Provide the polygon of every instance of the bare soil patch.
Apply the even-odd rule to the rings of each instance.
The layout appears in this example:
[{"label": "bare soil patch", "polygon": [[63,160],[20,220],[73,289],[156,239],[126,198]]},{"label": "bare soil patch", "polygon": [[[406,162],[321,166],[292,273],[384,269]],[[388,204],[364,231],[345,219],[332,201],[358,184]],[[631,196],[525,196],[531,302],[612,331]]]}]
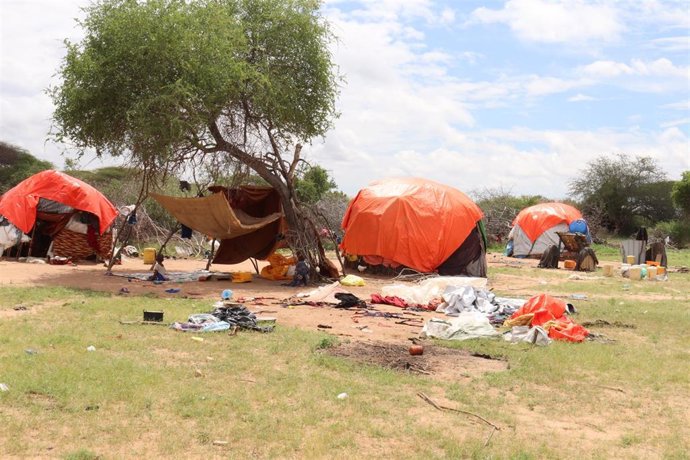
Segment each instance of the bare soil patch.
[{"label": "bare soil patch", "polygon": [[423,355],[412,356],[409,352],[409,346],[405,344],[398,344],[376,341],[352,341],[324,350],[329,355],[347,358],[359,363],[378,366],[407,373],[427,375],[445,381],[473,377],[488,372],[496,372],[506,370],[508,366],[504,360],[474,356],[466,351],[425,344]]}]

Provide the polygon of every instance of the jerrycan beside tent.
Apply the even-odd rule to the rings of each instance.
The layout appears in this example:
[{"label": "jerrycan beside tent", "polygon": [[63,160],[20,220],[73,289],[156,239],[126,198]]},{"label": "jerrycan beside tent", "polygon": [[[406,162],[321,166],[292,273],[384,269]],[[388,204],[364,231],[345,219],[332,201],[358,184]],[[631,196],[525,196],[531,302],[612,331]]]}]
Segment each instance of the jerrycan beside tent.
[{"label": "jerrycan beside tent", "polygon": [[470,198],[455,188],[425,179],[409,177],[379,180],[362,189],[348,206],[342,224],[345,234],[340,248],[347,254],[360,256],[369,266],[380,264],[394,268],[404,266],[422,272],[438,272],[443,275],[486,276],[486,242],[481,223],[483,212]]}]

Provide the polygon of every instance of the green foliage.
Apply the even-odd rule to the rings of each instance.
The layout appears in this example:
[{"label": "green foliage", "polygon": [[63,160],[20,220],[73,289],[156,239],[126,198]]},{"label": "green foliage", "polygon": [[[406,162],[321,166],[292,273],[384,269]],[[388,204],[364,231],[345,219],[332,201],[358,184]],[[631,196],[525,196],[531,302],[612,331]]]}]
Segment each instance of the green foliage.
[{"label": "green foliage", "polygon": [[686,219],[684,220],[679,220],[663,222],[658,223],[653,229],[652,231],[654,235],[664,238],[668,235],[671,239],[672,244],[679,248],[687,247],[690,243],[690,221]]},{"label": "green foliage", "polygon": [[86,8],[87,18],[80,23],[85,35],[80,43],[67,43],[67,54],[59,71],[63,83],[51,91],[55,107],[56,137],[70,139],[80,148],[95,148],[100,153],[115,155],[130,154],[140,160],[164,161],[183,151],[193,152],[208,144],[209,126],[216,123],[239,140],[233,145],[248,148],[247,137],[268,124],[276,130],[276,138],[293,136],[301,141],[326,132],[335,113],[334,105],[337,83],[327,46],[331,39],[327,26],[318,13],[319,2],[308,0],[209,0],[194,2],[179,0],[156,0],[145,2],[122,0],[100,0]]},{"label": "green foliage", "polygon": [[682,179],[673,185],[672,194],[672,198],[675,206],[681,209],[686,218],[690,218],[690,171],[684,171],[682,175]]},{"label": "green foliage", "polygon": [[503,239],[507,237],[515,217],[524,208],[543,202],[550,201],[546,198],[539,195],[530,195],[514,196],[508,191],[499,188],[497,189],[486,189],[482,191],[472,193],[474,199],[476,203],[482,210],[485,216],[484,219],[487,233],[492,241],[495,240],[499,243],[497,247],[502,245]]},{"label": "green foliage", "polygon": [[8,190],[27,178],[39,172],[53,168],[52,163],[38,159],[33,156],[26,150],[17,146],[4,142],[0,141],[0,194]]},{"label": "green foliage", "polygon": [[629,232],[634,229],[636,222],[635,218],[642,218],[651,223],[669,218],[669,212],[673,212],[670,206],[670,185],[665,179],[665,175],[656,162],[648,157],[638,157],[630,158],[622,154],[612,156],[601,156],[590,162],[577,179],[570,182],[570,191],[572,196],[580,200],[583,213],[589,216],[600,216],[603,227],[616,232]]},{"label": "green foliage", "polygon": [[330,178],[327,170],[320,166],[309,166],[295,182],[295,189],[298,197],[301,202],[309,204],[316,204],[324,195],[337,187],[337,185],[332,178]]}]

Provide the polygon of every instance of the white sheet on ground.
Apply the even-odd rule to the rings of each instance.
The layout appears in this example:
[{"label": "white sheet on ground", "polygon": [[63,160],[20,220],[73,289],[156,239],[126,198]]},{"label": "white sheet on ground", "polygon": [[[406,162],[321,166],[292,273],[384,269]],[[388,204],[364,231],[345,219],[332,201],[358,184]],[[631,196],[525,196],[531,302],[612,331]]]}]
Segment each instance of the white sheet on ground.
[{"label": "white sheet on ground", "polygon": [[440,276],[427,279],[417,284],[397,284],[384,286],[381,290],[383,296],[396,296],[403,299],[408,303],[426,305],[435,298],[441,297],[443,293],[448,286],[460,287],[467,286],[478,288],[484,288],[487,284],[487,278],[463,277],[446,277]]},{"label": "white sheet on ground", "polygon": [[448,286],[443,293],[441,297],[443,301],[435,311],[442,312],[450,316],[456,316],[463,311],[478,311],[488,315],[493,313],[504,312],[507,306],[513,310],[520,308],[526,300],[496,297],[492,292],[485,289],[479,289],[469,286],[458,287],[452,286]]},{"label": "white sheet on ground", "polygon": [[541,346],[549,345],[552,341],[548,336],[548,332],[540,326],[528,327],[530,326],[514,326],[512,329],[504,334],[504,339],[513,343],[521,342],[525,342]]},{"label": "white sheet on ground", "polygon": [[499,335],[490,323],[487,317],[483,314],[479,312],[474,312],[464,311],[454,318],[449,320],[434,318],[426,322],[422,330],[422,337],[431,337],[449,340],[464,340],[476,338],[482,338],[493,337]]}]

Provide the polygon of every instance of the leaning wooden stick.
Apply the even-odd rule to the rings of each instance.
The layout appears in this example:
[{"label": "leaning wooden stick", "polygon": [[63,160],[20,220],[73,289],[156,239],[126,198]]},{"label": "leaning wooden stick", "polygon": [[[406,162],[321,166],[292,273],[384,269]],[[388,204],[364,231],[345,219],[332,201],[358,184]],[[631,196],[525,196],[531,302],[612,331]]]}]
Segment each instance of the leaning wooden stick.
[{"label": "leaning wooden stick", "polygon": [[491,422],[479,415],[471,412],[445,406],[440,405],[435,402],[424,393],[420,392],[421,393],[417,393],[418,396],[439,410],[447,410],[461,413],[473,416],[479,419],[485,423],[491,426],[496,430],[500,430],[500,427]]}]

